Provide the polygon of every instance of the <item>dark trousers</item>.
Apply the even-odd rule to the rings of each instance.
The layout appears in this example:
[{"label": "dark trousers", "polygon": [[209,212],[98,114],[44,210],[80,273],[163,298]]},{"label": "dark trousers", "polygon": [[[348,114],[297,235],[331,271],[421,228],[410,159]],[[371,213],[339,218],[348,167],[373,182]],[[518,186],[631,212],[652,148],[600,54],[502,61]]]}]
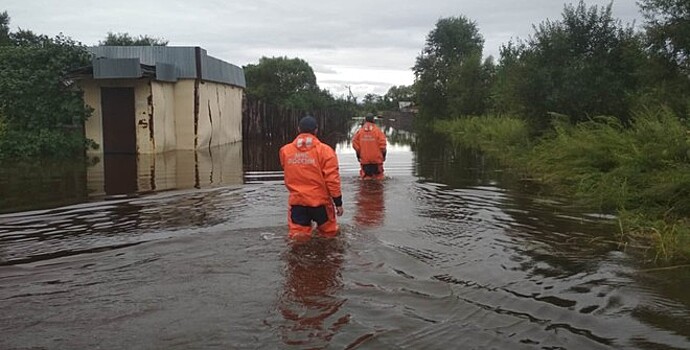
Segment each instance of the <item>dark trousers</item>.
[{"label": "dark trousers", "polygon": [[382,179],[384,175],[383,174],[383,164],[361,164],[360,176],[363,178],[367,178]]}]

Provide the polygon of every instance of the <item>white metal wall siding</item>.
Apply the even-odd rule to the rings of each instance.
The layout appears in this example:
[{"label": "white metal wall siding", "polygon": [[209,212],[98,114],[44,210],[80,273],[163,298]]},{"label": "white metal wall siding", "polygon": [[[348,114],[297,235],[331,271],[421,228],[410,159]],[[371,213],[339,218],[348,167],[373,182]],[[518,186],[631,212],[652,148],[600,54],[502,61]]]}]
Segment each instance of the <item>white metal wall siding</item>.
[{"label": "white metal wall siding", "polygon": [[199,90],[200,110],[198,121],[197,136],[197,149],[200,149],[222,145],[242,140],[241,131],[241,97],[242,91],[240,88],[216,83],[208,82],[201,85]]},{"label": "white metal wall siding", "polygon": [[155,148],[155,153],[164,152],[176,149],[176,142],[177,144],[175,125],[175,106],[174,102],[175,88],[174,83],[156,82],[152,82],[153,121]]}]

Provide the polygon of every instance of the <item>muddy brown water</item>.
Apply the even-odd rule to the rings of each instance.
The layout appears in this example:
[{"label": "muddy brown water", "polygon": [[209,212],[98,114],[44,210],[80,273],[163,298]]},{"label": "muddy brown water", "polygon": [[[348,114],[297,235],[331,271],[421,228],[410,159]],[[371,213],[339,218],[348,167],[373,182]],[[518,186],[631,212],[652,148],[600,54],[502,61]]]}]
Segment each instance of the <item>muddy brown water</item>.
[{"label": "muddy brown water", "polygon": [[651,270],[639,263],[639,256],[622,250],[615,244],[616,224],[610,218],[574,208],[561,198],[547,197],[481,155],[464,150],[450,150],[434,142],[389,129],[392,146],[385,166],[387,178],[380,182],[358,180],[356,159],[347,141],[334,142],[340,160],[345,206],[341,235],[334,240],[316,239],[297,245],[286,240],[286,194],[276,153],[281,142],[248,142],[200,153],[176,153],[136,159],[103,159],[89,165],[52,164],[4,166],[0,176],[0,349],[593,349],[690,349],[690,269]]}]

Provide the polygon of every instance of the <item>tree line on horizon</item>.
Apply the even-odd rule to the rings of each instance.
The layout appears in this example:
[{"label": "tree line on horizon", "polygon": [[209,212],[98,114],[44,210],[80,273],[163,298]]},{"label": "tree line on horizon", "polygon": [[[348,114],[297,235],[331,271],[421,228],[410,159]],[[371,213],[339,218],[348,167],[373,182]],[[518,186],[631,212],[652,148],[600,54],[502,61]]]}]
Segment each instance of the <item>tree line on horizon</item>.
[{"label": "tree line on horizon", "polygon": [[482,154],[497,159],[512,172],[544,186],[544,190],[572,200],[576,205],[616,216],[621,247],[635,246],[647,262],[668,264],[690,261],[690,62],[690,3],[686,0],[640,0],[639,5],[646,22],[640,31],[611,17],[611,6],[566,5],[561,20],[544,22],[534,27],[534,34],[524,40],[514,40],[502,46],[498,63],[490,59],[480,60],[483,40],[474,22],[463,16],[441,19],[429,35],[423,52],[417,57],[415,89],[420,123],[448,142],[436,151],[446,153],[451,160],[468,150],[480,150]]},{"label": "tree line on horizon", "polygon": [[[21,29],[13,32],[9,29],[10,19],[9,13],[0,11],[0,159],[46,156],[71,156],[83,154],[86,147],[97,147],[92,141],[85,138],[81,128],[92,112],[84,103],[81,93],[67,76],[71,70],[90,64],[90,57],[84,45],[62,34],[52,37]],[[357,105],[355,100],[335,96],[317,85],[313,70],[306,61],[298,58],[276,57],[264,57],[257,63],[244,66],[247,83],[246,96],[281,108],[308,113],[334,109],[336,115],[354,114]],[[102,46],[168,46],[169,40],[147,35],[108,32],[104,39],[97,43]]]},{"label": "tree line on horizon", "polygon": [[626,125],[636,110],[649,106],[663,106],[686,118],[690,110],[690,2],[682,0],[640,0],[639,5],[645,20],[644,31],[636,31],[631,24],[624,24],[612,16],[611,6],[588,6],[582,1],[576,4],[565,5],[561,20],[552,21],[548,20],[534,26],[534,32],[529,38],[513,40],[501,46],[498,63],[491,56],[482,60],[484,40],[475,22],[464,16],[441,18],[427,37],[423,52],[417,57],[414,69],[413,98],[420,110],[420,120],[425,121],[492,114],[518,116],[528,121],[533,130],[541,130],[549,126],[554,116],[565,116],[573,123],[585,121],[597,116],[613,116]]},{"label": "tree line on horizon", "polygon": [[[258,63],[244,66],[247,83],[246,95],[275,105],[306,111],[327,108],[347,110],[353,113],[396,109],[399,101],[413,101],[419,108],[419,120],[424,121],[487,114],[520,116],[538,131],[547,127],[554,115],[566,116],[574,123],[600,115],[614,116],[626,124],[636,109],[651,105],[664,105],[680,116],[687,116],[690,109],[690,59],[690,3],[683,0],[640,0],[639,5],[645,20],[644,30],[640,32],[612,17],[611,6],[588,6],[582,1],[575,5],[565,5],[561,20],[543,22],[534,26],[534,33],[528,38],[511,41],[503,45],[497,62],[491,57],[483,58],[484,40],[476,23],[465,16],[441,18],[427,37],[425,45],[414,66],[415,82],[410,86],[392,86],[384,96],[369,94],[359,101],[353,96],[334,96],[318,86],[313,70],[304,59],[283,57],[262,57]],[[65,75],[70,69],[88,64],[89,57],[83,45],[61,34],[53,38],[26,30],[9,31],[9,14],[3,11],[0,15],[0,151],[0,157],[77,154],[91,143],[73,130],[90,115],[75,87],[65,84]],[[168,45],[167,39],[110,32],[98,45]]]}]

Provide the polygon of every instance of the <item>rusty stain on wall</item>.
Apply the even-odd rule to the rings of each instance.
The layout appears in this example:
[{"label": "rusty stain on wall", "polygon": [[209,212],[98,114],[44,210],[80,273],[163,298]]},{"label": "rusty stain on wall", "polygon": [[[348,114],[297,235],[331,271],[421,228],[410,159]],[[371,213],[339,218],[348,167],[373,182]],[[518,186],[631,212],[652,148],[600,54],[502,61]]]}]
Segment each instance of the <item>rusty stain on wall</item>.
[{"label": "rusty stain on wall", "polygon": [[[94,107],[94,115],[86,122],[86,135],[97,142],[102,143],[102,114],[100,110],[100,87],[134,87],[135,93],[136,116],[137,134],[137,153],[155,153],[178,149],[191,150],[217,146],[241,140],[242,136],[241,111],[242,89],[211,82],[199,82],[198,87],[194,80],[181,80],[175,83],[159,82],[152,80],[139,79],[135,80],[99,80],[81,81],[86,103]],[[208,117],[199,115],[201,103],[206,105]],[[102,151],[95,150],[91,153],[99,153]],[[196,112],[196,119],[192,116]]]},{"label": "rusty stain on wall", "polygon": [[211,126],[211,135],[209,139],[208,146],[209,147],[211,147],[212,143],[213,135],[213,120],[212,116],[211,103],[209,99],[208,104],[208,110],[209,122]]},{"label": "rusty stain on wall", "polygon": [[147,98],[148,107],[149,111],[149,118],[148,122],[149,132],[149,136],[151,141],[154,145],[154,150],[155,148],[154,127],[154,113],[153,92],[153,88],[151,84],[149,84],[149,95]]},{"label": "rusty stain on wall", "polygon": [[197,149],[198,147],[198,122],[200,110],[200,95],[199,87],[202,82],[201,50],[201,47],[195,47],[196,75],[194,86],[194,148]]}]

